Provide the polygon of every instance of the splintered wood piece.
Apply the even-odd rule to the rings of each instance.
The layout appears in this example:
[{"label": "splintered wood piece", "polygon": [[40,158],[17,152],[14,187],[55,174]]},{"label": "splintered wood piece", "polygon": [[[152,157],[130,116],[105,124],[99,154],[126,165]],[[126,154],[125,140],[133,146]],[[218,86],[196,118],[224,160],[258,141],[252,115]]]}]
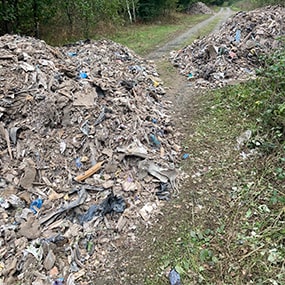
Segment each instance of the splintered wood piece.
[{"label": "splintered wood piece", "polygon": [[99,170],[104,162],[104,161],[100,162],[99,162],[86,171],[85,172],[85,173],[80,175],[76,177],[75,178],[76,181],[80,182],[91,176]]}]

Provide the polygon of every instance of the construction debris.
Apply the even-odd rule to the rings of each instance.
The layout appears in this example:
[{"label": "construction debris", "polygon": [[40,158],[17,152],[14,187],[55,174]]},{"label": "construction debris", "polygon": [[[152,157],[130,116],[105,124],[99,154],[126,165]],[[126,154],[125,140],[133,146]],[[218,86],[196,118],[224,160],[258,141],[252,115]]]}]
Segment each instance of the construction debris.
[{"label": "construction debris", "polygon": [[[97,270],[103,267],[109,251],[116,249],[127,236],[134,239],[134,231],[139,223],[148,224],[152,215],[157,212],[167,194],[167,200],[176,188],[178,159],[180,155],[179,134],[175,132],[169,112],[172,102],[163,102],[161,98],[165,92],[155,68],[123,46],[111,41],[85,41],[59,48],[52,47],[42,41],[27,37],[7,35],[0,38],[0,188],[0,241],[1,247],[0,284],[84,284],[93,278]],[[158,196],[157,191],[162,182],[168,185],[166,190]]]},{"label": "construction debris", "polygon": [[189,14],[212,14],[214,13],[207,5],[202,2],[197,2],[195,3],[194,3],[188,7],[187,12]]},{"label": "construction debris", "polygon": [[280,6],[268,6],[266,7],[247,12],[240,12],[228,19],[218,32],[209,35],[178,51],[172,52],[170,58],[174,66],[178,67],[181,73],[187,77],[193,87],[216,88],[235,82],[255,77],[255,69],[260,66],[260,56],[269,53],[285,44],[280,41],[280,37],[285,35],[285,24],[284,20],[285,14],[285,8]]}]

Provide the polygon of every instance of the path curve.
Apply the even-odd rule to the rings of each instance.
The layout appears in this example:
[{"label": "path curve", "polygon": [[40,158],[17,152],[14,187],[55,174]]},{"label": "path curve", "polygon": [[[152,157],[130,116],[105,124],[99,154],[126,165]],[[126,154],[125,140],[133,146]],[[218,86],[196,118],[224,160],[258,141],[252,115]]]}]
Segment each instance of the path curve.
[{"label": "path curve", "polygon": [[[163,208],[163,215],[159,215],[153,219],[152,224],[135,230],[133,240],[131,238],[126,240],[115,250],[110,254],[104,271],[99,273],[96,280],[95,285],[109,285],[113,284],[122,285],[131,284],[140,285],[144,285],[147,276],[149,279],[152,269],[148,266],[155,256],[161,254],[158,248],[158,253],[151,251],[155,248],[150,245],[159,237],[170,235],[173,228],[179,227],[179,217],[182,211],[187,212],[191,208],[190,204],[193,196],[189,196],[190,202],[184,198],[170,201],[168,205]],[[173,116],[175,116],[175,124],[179,132],[184,132],[191,117],[196,104],[190,94],[187,82],[184,77],[173,71],[162,73],[158,70],[163,81],[169,84],[165,84],[168,89],[165,99],[173,102]],[[217,17],[221,19],[213,31],[219,27],[233,12],[228,8],[222,8],[219,12],[212,16],[208,19],[196,25],[171,41],[151,53],[144,58],[153,60],[156,62],[162,61],[163,57],[168,55],[171,50],[179,49],[184,42],[191,37],[197,35],[200,29],[207,25]],[[176,217],[173,213],[173,207],[175,207]],[[171,219],[167,218],[171,212]],[[162,278],[161,285],[166,278]]]},{"label": "path curve", "polygon": [[173,50],[176,50],[180,48],[183,43],[187,41],[189,38],[198,34],[200,30],[217,18],[220,18],[220,20],[216,26],[213,31],[217,31],[220,26],[233,14],[233,11],[228,7],[226,8],[221,8],[219,12],[214,14],[214,15],[200,23],[194,26],[174,39],[168,42],[164,45],[156,50],[147,55],[146,58],[150,60],[158,60]]}]

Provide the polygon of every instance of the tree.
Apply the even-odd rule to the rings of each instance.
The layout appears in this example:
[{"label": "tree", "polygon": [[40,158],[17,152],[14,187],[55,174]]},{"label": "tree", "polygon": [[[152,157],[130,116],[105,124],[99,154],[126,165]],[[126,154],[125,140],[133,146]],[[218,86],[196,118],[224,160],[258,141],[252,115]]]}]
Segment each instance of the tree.
[{"label": "tree", "polygon": [[138,15],[142,21],[150,21],[162,15],[164,15],[169,11],[174,9],[175,10],[177,6],[178,0],[139,0],[138,3]]},{"label": "tree", "polygon": [[182,11],[180,10],[184,11],[188,9],[188,7],[197,2],[199,1],[197,0],[179,0],[178,3],[179,10]]},{"label": "tree", "polygon": [[9,33],[23,33],[39,37],[40,31],[40,23],[44,22],[53,15],[52,10],[53,5],[52,4],[54,0],[2,0],[0,7],[0,34]]},{"label": "tree", "polygon": [[2,0],[0,6],[0,31],[3,33],[9,33],[14,32],[16,23],[19,22],[18,7],[18,1],[16,0]]}]

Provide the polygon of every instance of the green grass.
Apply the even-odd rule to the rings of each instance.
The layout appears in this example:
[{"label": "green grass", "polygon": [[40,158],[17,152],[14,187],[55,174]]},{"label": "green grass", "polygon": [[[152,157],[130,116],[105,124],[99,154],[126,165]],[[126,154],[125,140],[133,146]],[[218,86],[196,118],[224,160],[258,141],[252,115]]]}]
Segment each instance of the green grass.
[{"label": "green grass", "polygon": [[[161,45],[174,38],[178,34],[190,28],[211,16],[212,15],[188,15],[180,13],[173,13],[152,24],[145,24],[141,23],[130,25],[121,25],[115,26],[111,24],[102,23],[98,23],[96,27],[90,28],[90,38],[97,40],[104,38],[107,38],[124,45],[136,52],[137,54],[144,55],[157,48],[158,45]],[[48,43],[56,46],[76,41],[87,37],[83,35],[82,27],[75,27],[73,34],[68,33],[69,29],[64,23],[59,23],[53,26],[53,30],[49,27],[42,27],[42,31],[43,39]]]},{"label": "green grass", "polygon": [[[149,264],[148,271],[154,274],[145,280],[146,285],[159,285],[168,284],[165,272],[174,267],[181,275],[183,284],[223,284],[232,285],[255,284],[285,284],[285,249],[284,245],[285,235],[284,223],[285,211],[285,137],[284,79],[284,51],[275,54],[265,61],[265,69],[260,71],[261,79],[223,89],[204,95],[196,94],[190,104],[195,106],[195,114],[191,114],[188,134],[183,143],[184,148],[190,155],[190,160],[183,162],[183,168],[190,177],[184,181],[183,192],[180,197],[178,214],[173,211],[165,213],[168,220],[167,231],[159,236],[153,245],[152,252],[156,252]],[[252,130],[252,137],[237,149],[237,139],[246,130]],[[243,159],[241,153],[252,154]],[[259,101],[263,104],[254,104]],[[186,109],[191,110],[189,105]]]},{"label": "green grass", "polygon": [[144,25],[131,26],[125,28],[115,34],[110,36],[111,39],[117,42],[127,46],[138,54],[145,55],[159,46],[165,43],[174,38],[177,34],[182,32],[192,27],[198,23],[210,17],[210,15],[194,15],[176,14],[174,23],[163,23]]},{"label": "green grass", "polygon": [[235,1],[231,6],[231,9],[236,12],[241,11],[247,11],[252,10],[256,8],[257,8],[257,1],[255,1],[249,0],[251,1],[245,0]]}]

